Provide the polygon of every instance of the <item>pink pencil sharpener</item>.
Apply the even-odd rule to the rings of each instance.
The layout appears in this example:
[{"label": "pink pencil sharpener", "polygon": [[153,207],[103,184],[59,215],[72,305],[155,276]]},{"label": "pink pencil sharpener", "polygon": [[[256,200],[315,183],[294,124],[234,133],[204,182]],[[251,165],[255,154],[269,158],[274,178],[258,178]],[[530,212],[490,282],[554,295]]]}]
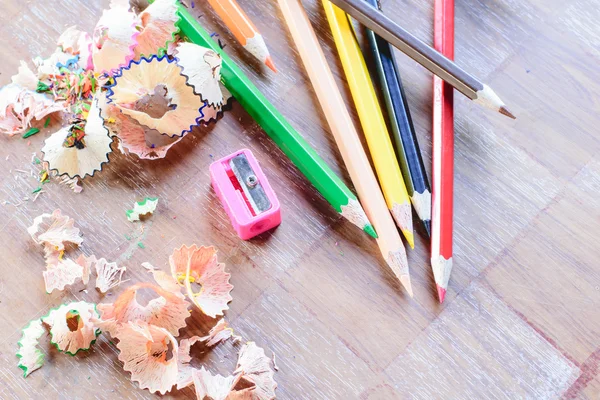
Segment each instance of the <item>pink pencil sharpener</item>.
[{"label": "pink pencil sharpener", "polygon": [[263,173],[257,161],[250,150],[242,149],[211,164],[210,170],[212,185],[231,221],[234,228],[241,239],[248,240],[262,233],[279,225],[281,221],[280,204],[266,177]]}]

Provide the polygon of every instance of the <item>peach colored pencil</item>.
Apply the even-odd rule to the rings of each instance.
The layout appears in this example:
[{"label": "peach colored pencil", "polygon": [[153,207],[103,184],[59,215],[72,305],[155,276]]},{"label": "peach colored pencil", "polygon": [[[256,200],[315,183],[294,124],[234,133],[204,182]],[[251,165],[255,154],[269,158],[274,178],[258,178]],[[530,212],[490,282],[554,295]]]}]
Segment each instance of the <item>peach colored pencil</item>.
[{"label": "peach colored pencil", "polygon": [[238,42],[249,52],[275,72],[277,71],[263,37],[250,19],[235,0],[208,0],[208,2],[232,33]]},{"label": "peach colored pencil", "polygon": [[357,131],[353,123],[309,20],[299,0],[278,0],[285,19],[299,52],[339,149],[366,213],[378,233],[377,243],[386,262],[412,297],[412,290],[406,254],[402,240],[389,211],[382,193],[364,150]]}]

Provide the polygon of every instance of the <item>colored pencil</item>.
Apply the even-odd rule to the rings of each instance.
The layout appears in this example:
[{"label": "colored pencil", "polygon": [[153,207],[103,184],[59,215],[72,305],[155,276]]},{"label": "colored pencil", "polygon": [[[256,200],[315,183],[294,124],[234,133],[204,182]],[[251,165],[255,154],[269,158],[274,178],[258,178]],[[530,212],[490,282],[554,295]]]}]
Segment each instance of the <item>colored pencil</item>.
[{"label": "colored pencil", "polygon": [[469,74],[452,61],[412,35],[394,22],[377,9],[361,0],[330,0],[336,5],[371,30],[442,79],[447,82],[470,99],[481,105],[492,109],[514,119],[515,117],[491,88]]},{"label": "colored pencil", "polygon": [[[440,304],[444,301],[452,266],[453,226],[453,186],[454,150],[453,87],[434,75],[433,83],[434,87],[433,114],[433,165],[432,218],[431,264],[437,288]],[[435,17],[434,26],[434,47],[450,59],[454,59],[454,0],[435,0],[434,13]]]},{"label": "colored pencil", "polygon": [[[372,56],[376,64],[379,81],[389,118],[393,142],[409,196],[417,214],[425,226],[427,235],[430,236],[431,218],[431,189],[416,135],[406,95],[403,87],[400,73],[390,44],[369,29],[365,31],[370,45]],[[365,0],[373,6],[378,7],[378,0]]]},{"label": "colored pencil", "polygon": [[222,57],[221,77],[225,86],[237,100],[317,189],[330,204],[345,218],[362,229],[370,235],[377,238],[377,234],[356,197],[315,151],[264,96],[242,71],[212,39],[210,35],[186,9],[183,5],[179,4],[178,9],[180,20],[178,24],[182,35],[192,42],[202,46],[210,48]]},{"label": "colored pencil", "polygon": [[335,6],[327,0],[323,0],[323,5],[327,19],[329,23],[342,65],[367,142],[376,173],[388,207],[401,231],[402,231],[410,246],[414,249],[414,239],[411,203],[400,169],[375,90],[366,64],[352,28],[345,12]]},{"label": "colored pencil", "polygon": [[310,22],[299,0],[278,0],[281,10],[308,74],[318,99],[335,139],[345,164],[367,214],[377,230],[379,236],[377,242],[384,259],[408,292],[412,297],[412,291],[406,254],[401,238],[390,214],[357,132]]},{"label": "colored pencil", "polygon": [[275,72],[277,72],[277,70],[266,45],[263,37],[250,19],[235,0],[208,0],[208,2],[232,33],[236,39],[245,49]]}]

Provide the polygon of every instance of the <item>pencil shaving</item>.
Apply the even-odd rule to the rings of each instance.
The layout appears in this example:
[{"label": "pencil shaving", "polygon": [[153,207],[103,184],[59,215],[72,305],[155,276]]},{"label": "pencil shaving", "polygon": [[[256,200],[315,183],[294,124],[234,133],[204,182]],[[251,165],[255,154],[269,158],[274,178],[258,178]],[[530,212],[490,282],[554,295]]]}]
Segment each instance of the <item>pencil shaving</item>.
[{"label": "pencil shaving", "polygon": [[174,41],[177,28],[175,24],[178,20],[177,11],[177,0],[156,0],[138,15],[138,26],[140,30],[140,34],[137,38],[137,45],[135,48],[135,54],[136,58],[143,56],[149,56],[153,54],[161,54],[166,51],[168,42]]},{"label": "pencil shaving", "polygon": [[220,72],[221,68],[221,56],[212,50],[192,43],[182,42],[177,47],[175,53],[175,57],[179,66],[183,69],[183,74],[187,79],[188,84],[194,88],[194,92],[201,96],[203,101],[207,102],[209,105],[219,107],[223,105],[223,96],[220,89],[219,82],[221,78]]},{"label": "pencil shaving", "polygon": [[193,371],[192,376],[197,398],[201,400],[208,398],[212,400],[223,400],[230,399],[229,395],[239,380],[241,375],[224,377],[218,374],[213,375],[203,367]]},{"label": "pencil shaving", "polygon": [[101,332],[92,324],[92,319],[98,317],[94,304],[81,301],[65,304],[57,308],[50,311],[42,320],[44,324],[48,325],[51,337],[51,342],[59,351],[64,352],[70,355],[74,355],[81,350],[88,350]]},{"label": "pencil shaving", "polygon": [[101,293],[105,293],[109,290],[121,284],[122,282],[122,274],[126,271],[126,267],[120,267],[115,263],[109,263],[106,259],[102,258],[94,261],[97,276],[96,281],[96,287]]},{"label": "pencil shaving", "polygon": [[169,149],[184,138],[185,134],[180,137],[170,137],[155,130],[146,128],[129,116],[123,113],[114,105],[111,104],[107,106],[108,113],[114,121],[106,125],[113,134],[117,136],[123,153],[128,154],[134,154],[141,159],[160,159],[166,156]]},{"label": "pencil shaving", "polygon": [[134,48],[136,44],[136,37],[139,33],[136,29],[136,18],[135,14],[122,5],[113,2],[110,9],[104,11],[94,30],[93,37],[92,56],[94,68],[98,72],[111,73],[115,70],[128,64],[130,60],[134,58]]},{"label": "pencil shaving", "polygon": [[191,347],[197,343],[201,343],[208,347],[212,347],[221,342],[233,337],[239,337],[234,335],[233,334],[233,329],[229,328],[226,321],[224,319],[220,319],[218,323],[210,330],[208,335],[203,337],[197,336],[193,336],[187,339],[182,339],[180,342],[180,362],[189,363],[191,360],[190,351]]},{"label": "pencil shaving", "polygon": [[181,340],[179,344],[179,365],[177,383],[177,389],[181,389],[193,385],[193,378],[192,376],[195,370],[190,364],[191,360],[190,351],[192,346],[196,344],[202,344],[207,348],[209,348],[232,337],[239,338],[239,336],[233,335],[233,330],[229,327],[223,318],[208,332],[210,333],[206,336],[193,336],[189,338]]},{"label": "pencil shaving", "polygon": [[59,263],[59,262],[62,258],[64,254],[64,250],[57,250],[57,248],[56,247],[51,245],[45,244],[44,247],[44,257],[46,264],[47,268],[53,265],[55,265]]},{"label": "pencil shaving", "polygon": [[223,98],[223,103],[221,106],[211,105],[207,105],[203,110],[203,117],[201,123],[207,125],[211,123],[216,122],[223,117],[224,112],[232,109],[234,99],[229,91],[220,83],[220,88]]},{"label": "pencil shaving", "polygon": [[72,189],[74,193],[81,193],[83,190],[83,186],[82,188],[80,178],[76,177],[72,178],[70,178],[67,176],[62,176],[60,182],[62,184],[66,185]]},{"label": "pencil shaving", "polygon": [[[183,297],[178,288],[178,292],[171,292],[159,286],[149,283],[138,283],[127,288],[117,299],[114,303],[108,304],[99,304],[98,309],[101,314],[101,318],[104,323],[103,329],[109,332],[111,336],[118,336],[118,332],[122,325],[130,321],[134,321],[138,320],[144,322],[166,329],[175,336],[178,336],[180,329],[186,326],[185,320],[189,315],[188,307],[189,303]],[[151,289],[159,296],[149,301],[144,307],[138,302],[136,296],[139,289]]]},{"label": "pencil shaving", "polygon": [[74,227],[74,219],[62,214],[61,210],[57,209],[51,214],[43,214],[35,218],[32,226],[27,229],[32,238],[37,244],[48,245],[58,251],[63,250],[66,243],[72,243],[80,246],[83,241],[79,228]]},{"label": "pencil shaving", "polygon": [[18,343],[18,350],[16,354],[19,359],[18,367],[22,369],[24,372],[23,376],[26,377],[34,371],[40,368],[44,363],[45,356],[38,346],[40,337],[45,333],[41,319],[40,319],[30,321],[28,325],[23,329],[21,338]]},{"label": "pencil shaving", "polygon": [[229,327],[225,319],[220,319],[214,327],[210,330],[208,335],[199,339],[200,341],[204,342],[207,347],[211,347],[215,345],[232,337],[235,338],[239,338],[239,336],[234,335],[233,329]]},{"label": "pencil shaving", "polygon": [[[181,285],[185,287],[189,298],[204,314],[213,318],[219,315],[223,315],[223,311],[229,309],[227,303],[232,300],[230,293],[233,287],[229,282],[230,274],[225,271],[225,264],[218,263],[216,250],[213,246],[208,247],[193,245],[189,247],[184,245],[178,249],[175,249],[169,260],[172,276]],[[192,288],[192,283],[201,287],[195,293]]]},{"label": "pencil shaving", "polygon": [[56,104],[52,99],[42,94],[34,92],[18,85],[13,83],[3,87],[0,91],[0,133],[4,133],[10,135],[22,134],[30,127],[33,120],[40,120],[52,113],[64,110],[64,106],[60,104]]},{"label": "pencil shaving", "polygon": [[176,388],[179,390],[191,386],[193,383],[193,379],[192,375],[195,369],[190,364],[191,360],[190,351],[192,346],[199,342],[202,338],[198,336],[194,336],[189,338],[181,340],[179,344],[178,357],[178,373],[176,383]]},{"label": "pencil shaving", "polygon": [[57,46],[65,53],[79,56],[78,63],[81,68],[88,70],[93,68],[92,48],[93,44],[91,36],[87,32],[79,31],[76,26],[70,26],[60,36],[57,42]]},{"label": "pencil shaving", "polygon": [[133,209],[127,210],[126,213],[128,221],[132,222],[139,221],[141,216],[142,216],[154,213],[155,210],[158,204],[158,198],[146,197],[145,199],[139,202],[134,203]]},{"label": "pencil shaving", "polygon": [[23,88],[33,91],[37,90],[38,79],[34,72],[30,69],[26,62],[21,60],[20,63],[17,74],[11,77],[11,82]]},{"label": "pencil shaving", "polygon": [[73,285],[78,280],[83,278],[83,267],[70,259],[59,260],[56,264],[48,264],[46,269],[43,273],[46,291],[47,293],[51,293],[55,290],[63,291],[66,286]]},{"label": "pencil shaving", "polygon": [[139,321],[126,323],[118,334],[119,342],[117,346],[120,351],[118,358],[123,364],[124,370],[130,372],[132,381],[138,383],[141,389],[147,389],[152,393],[158,392],[164,395],[174,386],[177,380],[177,363],[178,345],[173,336],[165,329]]},{"label": "pencil shaving", "polygon": [[88,257],[82,254],[76,259],[76,263],[82,267],[82,281],[85,286],[89,281],[89,280],[91,269],[92,264],[93,264],[97,262],[96,256],[92,256]]},{"label": "pencil shaving", "polygon": [[[195,94],[193,88],[186,83],[186,78],[181,73],[181,69],[176,63],[165,56],[159,57],[153,56],[131,62],[127,68],[122,68],[119,73],[115,75],[115,81],[108,94],[108,100],[113,103],[124,113],[150,129],[154,129],[165,135],[174,136],[181,136],[192,129],[202,117],[202,111],[205,105],[200,96]],[[150,115],[146,109],[138,109],[138,106],[143,105],[154,96],[163,96],[169,107],[165,113]]]},{"label": "pencil shaving", "polygon": [[270,400],[275,398],[275,391],[277,384],[274,380],[274,372],[271,367],[271,360],[265,354],[264,350],[256,345],[253,341],[244,345],[240,351],[238,360],[234,374],[241,374],[241,378],[255,385],[251,399],[256,400]]},{"label": "pencil shaving", "polygon": [[66,175],[70,178],[78,177],[83,178],[94,175],[96,171],[101,171],[103,164],[108,163],[108,154],[112,151],[111,146],[112,140],[103,124],[97,99],[93,99],[87,121],[80,123],[84,126],[76,124],[63,128],[48,138],[42,150],[44,161],[48,162],[50,168],[60,175]]}]

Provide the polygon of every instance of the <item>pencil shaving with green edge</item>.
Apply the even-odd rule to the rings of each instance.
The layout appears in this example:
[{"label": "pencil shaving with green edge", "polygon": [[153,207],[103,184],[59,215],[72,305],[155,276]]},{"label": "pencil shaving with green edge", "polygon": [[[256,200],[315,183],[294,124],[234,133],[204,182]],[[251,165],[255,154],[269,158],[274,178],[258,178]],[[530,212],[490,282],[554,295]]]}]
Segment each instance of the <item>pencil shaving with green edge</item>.
[{"label": "pencil shaving with green edge", "polygon": [[22,336],[18,343],[18,350],[16,355],[19,359],[18,367],[24,371],[23,376],[26,377],[34,371],[40,368],[44,364],[45,356],[38,346],[40,337],[45,333],[41,319],[37,319],[29,322],[26,327],[22,331]]},{"label": "pencil shaving with green edge", "polygon": [[153,214],[158,204],[158,198],[150,197],[146,197],[145,199],[139,202],[134,203],[133,209],[127,210],[126,213],[127,219],[131,222],[139,221],[141,216],[149,214]]},{"label": "pencil shaving with green edge", "polygon": [[100,332],[91,320],[99,318],[95,304],[81,301],[64,304],[56,308],[50,310],[47,315],[41,318],[42,322],[48,326],[51,337],[50,342],[53,345],[60,351],[73,356],[80,351],[88,350],[95,341]]}]

